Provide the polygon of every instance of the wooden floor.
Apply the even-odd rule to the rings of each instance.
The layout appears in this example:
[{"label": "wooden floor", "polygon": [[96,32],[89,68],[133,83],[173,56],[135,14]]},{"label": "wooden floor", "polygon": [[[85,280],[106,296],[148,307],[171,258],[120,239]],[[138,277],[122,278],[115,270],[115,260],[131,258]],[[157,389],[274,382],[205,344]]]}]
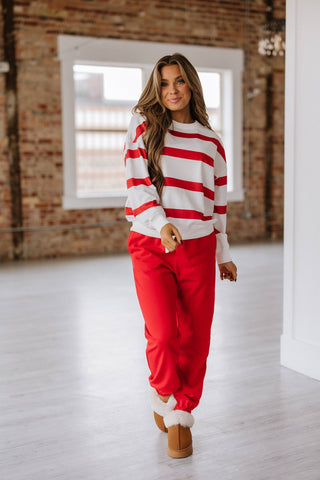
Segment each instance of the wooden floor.
[{"label": "wooden floor", "polygon": [[4,480],[165,480],[320,480],[320,383],[279,366],[279,346],[282,318],[282,246],[278,244],[257,244],[233,247],[233,256],[240,270],[237,284],[218,282],[213,338],[203,398],[194,414],[196,422],[193,428],[194,456],[181,460],[170,459],[166,453],[166,435],[155,428],[149,403],[143,324],[134,291],[129,256],[101,257],[27,262],[0,265],[0,417],[0,478]]}]

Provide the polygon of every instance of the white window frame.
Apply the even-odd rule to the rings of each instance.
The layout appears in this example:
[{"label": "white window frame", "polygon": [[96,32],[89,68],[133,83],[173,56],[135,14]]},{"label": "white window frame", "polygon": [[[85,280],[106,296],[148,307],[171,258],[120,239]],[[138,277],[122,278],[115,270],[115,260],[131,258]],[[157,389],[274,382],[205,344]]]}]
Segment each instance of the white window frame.
[{"label": "white window frame", "polygon": [[109,193],[97,196],[78,196],[76,185],[75,117],[74,113],[75,97],[74,88],[73,67],[74,63],[89,64],[98,64],[112,66],[142,67],[148,77],[157,60],[165,55],[177,52],[184,54],[198,70],[223,72],[222,79],[223,110],[222,123],[223,139],[229,167],[229,174],[233,180],[233,191],[228,192],[228,201],[242,201],[244,197],[242,185],[242,87],[243,51],[239,49],[222,48],[150,42],[146,42],[63,35],[58,35],[58,55],[61,65],[62,117],[63,141],[63,164],[64,184],[63,209],[78,209],[124,207],[127,194]]}]

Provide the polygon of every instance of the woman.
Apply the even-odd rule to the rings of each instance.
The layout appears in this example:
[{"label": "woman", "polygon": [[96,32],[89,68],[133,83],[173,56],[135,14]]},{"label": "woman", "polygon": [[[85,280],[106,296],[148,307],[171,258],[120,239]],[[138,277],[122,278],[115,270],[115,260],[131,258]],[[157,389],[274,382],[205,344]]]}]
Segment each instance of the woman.
[{"label": "woman", "polygon": [[230,257],[226,232],[226,165],[224,151],[219,138],[211,128],[208,120],[200,81],[194,66],[182,55],[178,53],[161,58],[156,64],[136,107],[128,131],[125,147],[125,157],[128,197],[125,213],[132,226],[128,241],[128,249],[131,255],[137,294],[145,322],[146,350],[148,364],[151,372],[149,379],[152,390],[152,404],[156,423],[162,431],[168,432],[168,455],[175,458],[182,458],[192,454],[192,438],[190,429],[194,422],[191,412],[198,404],[201,397],[210,342],[210,333],[214,309],[215,275],[215,260],[217,259],[221,279],[237,280],[237,269]]}]

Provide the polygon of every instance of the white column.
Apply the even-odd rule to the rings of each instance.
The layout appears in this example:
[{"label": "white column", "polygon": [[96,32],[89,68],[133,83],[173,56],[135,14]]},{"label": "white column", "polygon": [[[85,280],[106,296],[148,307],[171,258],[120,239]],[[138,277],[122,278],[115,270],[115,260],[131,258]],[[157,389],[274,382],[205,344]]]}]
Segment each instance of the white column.
[{"label": "white column", "polygon": [[284,317],[283,334],[281,338],[281,364],[311,377],[320,380],[320,60],[320,0],[287,0],[286,69],[285,180],[285,227],[284,250]]}]

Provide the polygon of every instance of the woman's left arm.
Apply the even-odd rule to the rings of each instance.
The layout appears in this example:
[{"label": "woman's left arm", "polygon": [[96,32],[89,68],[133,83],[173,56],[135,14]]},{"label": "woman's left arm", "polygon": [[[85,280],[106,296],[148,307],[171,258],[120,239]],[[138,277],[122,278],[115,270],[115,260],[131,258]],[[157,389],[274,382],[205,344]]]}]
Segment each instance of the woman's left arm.
[{"label": "woman's left arm", "polygon": [[220,276],[221,280],[226,279],[233,281],[237,281],[237,267],[232,261],[230,255],[226,231],[227,205],[227,169],[225,153],[222,144],[219,144],[215,161],[215,204],[214,211],[215,227],[217,242],[217,249],[216,253],[217,261],[220,272]]},{"label": "woman's left arm", "polygon": [[215,157],[214,166],[215,183],[214,208],[213,217],[217,243],[216,252],[217,263],[219,264],[231,262],[231,258],[229,249],[228,238],[226,232],[227,208],[227,169],[225,153],[222,145],[219,141]]}]

